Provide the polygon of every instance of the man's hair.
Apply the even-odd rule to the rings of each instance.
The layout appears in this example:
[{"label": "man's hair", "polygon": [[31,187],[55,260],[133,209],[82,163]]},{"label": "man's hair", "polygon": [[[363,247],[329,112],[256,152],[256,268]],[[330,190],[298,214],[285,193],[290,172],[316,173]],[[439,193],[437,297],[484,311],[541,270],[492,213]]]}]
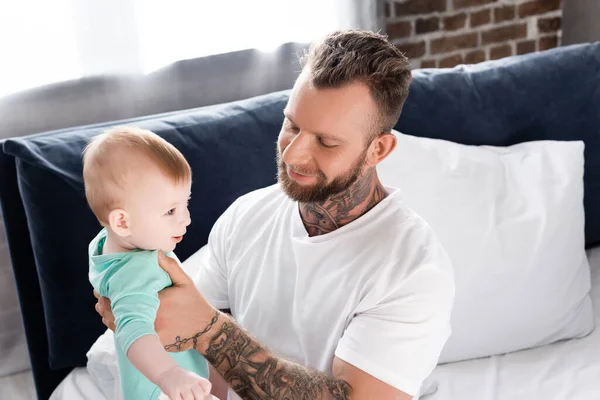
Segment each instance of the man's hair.
[{"label": "man's hair", "polygon": [[135,178],[135,172],[134,162],[140,160],[147,161],[155,165],[167,176],[177,184],[187,182],[191,179],[191,169],[185,158],[175,147],[159,136],[149,130],[126,126],[112,128],[95,137],[88,143],[83,152],[83,175],[86,198],[90,207],[101,224],[106,226],[109,213],[114,209],[122,207],[128,178]]},{"label": "man's hair", "polygon": [[391,131],[399,119],[402,108],[409,93],[409,87],[412,79],[410,63],[398,48],[388,41],[386,36],[368,31],[354,30],[334,31],[320,41],[311,45],[308,51],[301,57],[300,62],[304,70],[309,73],[311,83],[318,88],[339,88],[354,82],[361,82],[368,86],[379,111],[375,122],[376,134]]}]

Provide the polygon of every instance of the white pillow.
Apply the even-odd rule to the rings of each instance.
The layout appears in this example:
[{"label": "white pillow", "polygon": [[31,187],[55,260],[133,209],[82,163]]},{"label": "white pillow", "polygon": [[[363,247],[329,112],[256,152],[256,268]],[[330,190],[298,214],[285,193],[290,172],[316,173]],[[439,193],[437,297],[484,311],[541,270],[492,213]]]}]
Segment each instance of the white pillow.
[{"label": "white pillow", "polygon": [[590,271],[584,247],[583,169],[583,142],[542,141],[523,143],[509,147],[469,146],[441,140],[414,137],[394,131],[398,139],[397,148],[377,167],[383,184],[400,188],[407,205],[425,219],[431,226],[453,261],[456,283],[456,295],[452,319],[452,334],[441,355],[440,363],[450,362],[505,353],[538,346],[564,339],[585,336],[593,330],[594,324],[590,296]]}]

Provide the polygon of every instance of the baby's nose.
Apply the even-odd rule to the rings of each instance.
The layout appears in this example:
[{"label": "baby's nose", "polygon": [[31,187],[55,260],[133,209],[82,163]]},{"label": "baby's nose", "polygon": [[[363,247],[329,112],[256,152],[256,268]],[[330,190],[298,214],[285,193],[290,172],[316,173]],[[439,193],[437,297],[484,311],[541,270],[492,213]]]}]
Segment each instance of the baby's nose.
[{"label": "baby's nose", "polygon": [[184,220],[185,226],[189,226],[191,223],[191,219],[190,215],[189,210],[186,210],[185,214],[185,218]]}]

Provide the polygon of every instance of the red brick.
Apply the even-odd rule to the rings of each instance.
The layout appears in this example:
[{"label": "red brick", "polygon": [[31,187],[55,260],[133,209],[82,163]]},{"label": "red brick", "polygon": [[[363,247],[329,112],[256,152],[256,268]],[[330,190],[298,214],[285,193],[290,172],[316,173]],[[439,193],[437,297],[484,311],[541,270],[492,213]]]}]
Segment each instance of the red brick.
[{"label": "red brick", "polygon": [[491,9],[486,9],[477,12],[471,13],[470,18],[470,25],[471,27],[475,27],[490,23],[491,21]]},{"label": "red brick", "polygon": [[561,17],[554,17],[550,18],[542,18],[538,19],[538,29],[540,33],[544,33],[553,32],[557,31],[561,29]]},{"label": "red brick", "polygon": [[520,23],[491,29],[482,33],[482,40],[481,44],[485,45],[493,43],[504,42],[510,40],[525,38],[527,34],[527,23]]},{"label": "red brick", "polygon": [[557,47],[558,45],[558,40],[557,36],[550,36],[548,37],[543,37],[539,39],[538,43],[538,47],[539,51],[542,51]]},{"label": "red brick", "polygon": [[535,0],[525,3],[518,5],[518,14],[520,18],[541,14],[551,11],[560,9],[561,5],[561,0]]},{"label": "red brick", "polygon": [[534,40],[530,40],[526,41],[518,42],[516,46],[516,51],[518,55],[535,52],[536,50],[536,41]]},{"label": "red brick", "polygon": [[466,24],[467,14],[465,13],[458,14],[446,17],[443,20],[443,29],[447,31],[451,31],[463,28]]},{"label": "red brick", "polygon": [[439,29],[439,17],[432,17],[430,18],[421,18],[417,19],[415,27],[416,29],[416,34],[421,34],[436,31]]},{"label": "red brick", "polygon": [[420,68],[435,68],[437,65],[436,60],[430,59],[426,59],[428,60],[423,60],[421,63]]},{"label": "red brick", "polygon": [[441,59],[438,66],[441,68],[450,68],[462,63],[463,63],[462,55],[458,54]]},{"label": "red brick", "polygon": [[496,23],[501,22],[512,20],[515,18],[515,9],[516,11],[515,5],[508,5],[506,6],[498,7],[494,9],[494,20]]},{"label": "red brick", "polygon": [[436,54],[450,52],[455,51],[461,49],[465,49],[477,47],[478,41],[477,33],[469,33],[453,36],[447,36],[442,38],[436,39],[431,42],[430,49],[432,54]]},{"label": "red brick", "polygon": [[467,8],[488,4],[493,3],[499,1],[497,0],[453,0],[454,8],[455,9]]},{"label": "red brick", "polygon": [[422,57],[425,53],[426,49],[425,41],[419,41],[421,42],[405,43],[396,45],[405,56],[410,59],[413,58],[418,58]]},{"label": "red brick", "polygon": [[463,61],[467,64],[474,64],[485,61],[486,60],[486,56],[485,51],[480,49],[480,50],[471,51],[465,55],[465,61]]},{"label": "red brick", "polygon": [[410,21],[404,21],[402,22],[392,23],[387,25],[387,34],[389,35],[390,39],[403,38],[411,36],[412,32],[412,27]]},{"label": "red brick", "polygon": [[490,59],[492,60],[499,59],[511,56],[512,54],[512,49],[511,45],[507,44],[497,46],[490,49]]},{"label": "red brick", "polygon": [[400,3],[398,2],[394,3],[395,15],[399,17],[409,15],[424,14],[428,14],[434,12],[438,12],[446,11],[447,1],[445,0],[409,0]]}]

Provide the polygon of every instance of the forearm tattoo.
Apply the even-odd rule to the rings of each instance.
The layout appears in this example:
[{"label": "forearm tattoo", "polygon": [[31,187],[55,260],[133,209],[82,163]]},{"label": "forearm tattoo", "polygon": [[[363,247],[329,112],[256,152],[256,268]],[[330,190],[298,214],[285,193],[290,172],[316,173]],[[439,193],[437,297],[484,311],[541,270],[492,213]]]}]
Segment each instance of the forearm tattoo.
[{"label": "forearm tattoo", "polygon": [[186,350],[191,348],[196,350],[198,347],[198,342],[199,338],[210,330],[218,320],[219,313],[217,312],[205,329],[197,333],[193,337],[181,339],[181,336],[176,336],[175,342],[171,344],[164,346],[165,350],[169,351],[174,349],[178,351]]},{"label": "forearm tattoo", "polygon": [[191,338],[185,339],[178,338],[177,342],[193,343],[193,348],[198,350],[199,339],[205,335],[205,357],[219,372],[227,381],[233,390],[244,399],[303,400],[337,399],[342,400],[350,399],[351,387],[347,382],[299,364],[294,363],[277,357],[229,318],[221,314],[219,323],[211,323],[208,327]]}]

